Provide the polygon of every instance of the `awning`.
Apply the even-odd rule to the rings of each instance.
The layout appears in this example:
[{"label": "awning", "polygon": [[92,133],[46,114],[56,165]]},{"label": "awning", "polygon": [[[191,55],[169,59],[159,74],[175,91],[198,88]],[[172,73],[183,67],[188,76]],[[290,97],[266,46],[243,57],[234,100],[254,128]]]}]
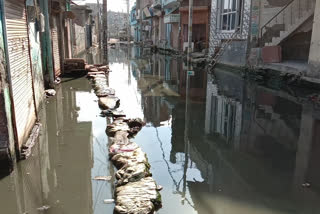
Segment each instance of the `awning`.
[{"label": "awning", "polygon": [[147,7],[146,6],[143,10],[143,12],[145,16],[145,18],[151,18],[152,16],[150,9]]}]

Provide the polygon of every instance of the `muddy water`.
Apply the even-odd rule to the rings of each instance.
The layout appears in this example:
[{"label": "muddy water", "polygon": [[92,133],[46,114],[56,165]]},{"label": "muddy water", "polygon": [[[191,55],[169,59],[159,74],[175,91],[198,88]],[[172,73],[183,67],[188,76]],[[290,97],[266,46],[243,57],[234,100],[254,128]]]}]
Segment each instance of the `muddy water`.
[{"label": "muddy water", "polygon": [[[166,56],[144,54],[143,49],[135,48],[130,51],[129,58],[127,50],[111,49],[109,59],[112,72],[109,79],[110,86],[114,88],[121,100],[121,107],[129,117],[141,117],[148,123],[134,139],[147,154],[152,167],[153,176],[164,188],[162,192],[163,208],[157,213],[164,214],[174,213],[225,214],[313,214],[320,213],[320,172],[319,168],[320,146],[320,107],[307,98],[308,92],[292,89],[279,90],[281,84],[275,79],[264,80],[264,86],[250,81],[245,81],[236,72],[223,69],[216,69],[215,77],[207,76],[203,69],[195,67],[195,75],[190,78],[189,88],[186,90],[186,77],[183,63],[179,60]],[[45,212],[51,214],[70,213],[112,213],[113,205],[103,204],[103,200],[112,198],[113,182],[104,182],[92,180],[95,176],[114,175],[114,170],[109,161],[106,147],[108,140],[104,132],[108,120],[99,116],[96,98],[87,80],[83,78],[65,78],[57,90],[58,96],[47,100],[42,116],[43,125],[40,141],[34,149],[32,158],[17,164],[12,174],[0,180],[0,193],[1,213],[41,213],[37,208],[48,204],[51,208]],[[96,52],[85,56],[87,61],[97,63],[102,60]],[[309,188],[302,187],[306,183],[311,184]]]}]

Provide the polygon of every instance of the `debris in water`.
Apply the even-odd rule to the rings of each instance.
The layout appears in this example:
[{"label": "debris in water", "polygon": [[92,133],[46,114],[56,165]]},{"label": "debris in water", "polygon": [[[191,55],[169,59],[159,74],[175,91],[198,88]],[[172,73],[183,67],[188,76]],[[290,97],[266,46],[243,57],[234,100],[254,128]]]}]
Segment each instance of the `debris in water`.
[{"label": "debris in water", "polygon": [[310,188],[311,186],[311,184],[309,183],[306,183],[302,184],[302,187],[306,188]]},{"label": "debris in water", "polygon": [[51,208],[49,207],[51,206],[45,205],[36,209],[40,211],[45,211]]},{"label": "debris in water", "polygon": [[53,82],[57,85],[61,83],[61,80],[58,76],[55,81]]},{"label": "debris in water", "polygon": [[149,177],[140,180],[140,181],[129,183],[123,186],[116,188],[116,200],[115,213],[125,214],[130,213],[134,213],[145,214],[154,213],[154,211],[161,207],[161,196],[157,190],[156,184],[153,178]]},{"label": "debris in water", "polygon": [[125,113],[122,111],[117,110],[113,110],[109,109],[110,110],[104,110],[101,112],[101,116],[102,115],[118,118],[121,117],[126,117]]},{"label": "debris in water", "polygon": [[49,90],[45,90],[45,93],[47,97],[51,97],[56,95],[56,91],[53,89],[47,89]]},{"label": "debris in water", "polygon": [[97,176],[92,180],[105,181],[110,181],[112,178],[112,176]]},{"label": "debris in water", "polygon": [[105,199],[104,202],[106,204],[110,204],[114,203],[115,200],[113,199]]},{"label": "debris in water", "polygon": [[105,110],[110,109],[115,109],[119,107],[120,106],[120,102],[119,98],[115,97],[100,97],[99,100],[99,106],[103,109]]}]

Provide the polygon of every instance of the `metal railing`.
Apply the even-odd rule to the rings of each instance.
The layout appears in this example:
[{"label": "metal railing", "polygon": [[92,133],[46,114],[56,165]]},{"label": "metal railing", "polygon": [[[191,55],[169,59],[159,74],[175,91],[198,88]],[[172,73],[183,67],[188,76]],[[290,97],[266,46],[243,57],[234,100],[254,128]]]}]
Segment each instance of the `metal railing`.
[{"label": "metal railing", "polygon": [[236,39],[237,39],[241,32],[241,30],[239,27],[226,41],[222,42],[218,50],[214,55],[212,59],[212,62],[210,66],[213,69],[217,64],[225,51],[226,48]]},{"label": "metal railing", "polygon": [[[304,12],[306,12],[310,10],[314,5],[314,0],[292,0],[287,4],[277,13],[265,24],[263,25],[261,29],[260,36],[261,42],[267,42],[264,40],[270,40],[273,36],[271,31],[270,36],[266,35],[264,35],[268,32],[268,28],[270,29],[274,27],[276,28],[272,32],[279,33],[280,31],[284,31],[288,30],[288,26],[291,26],[297,23],[295,22],[300,19],[304,14]],[[269,38],[264,38],[264,37],[268,37]]]}]

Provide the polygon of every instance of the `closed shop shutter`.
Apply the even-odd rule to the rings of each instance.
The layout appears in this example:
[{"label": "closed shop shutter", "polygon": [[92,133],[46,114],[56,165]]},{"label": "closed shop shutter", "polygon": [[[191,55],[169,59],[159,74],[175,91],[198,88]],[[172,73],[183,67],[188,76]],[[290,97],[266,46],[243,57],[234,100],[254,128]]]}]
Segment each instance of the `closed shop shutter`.
[{"label": "closed shop shutter", "polygon": [[52,37],[52,46],[53,56],[54,64],[55,76],[57,77],[61,74],[60,61],[59,41],[58,30],[58,16],[53,16],[52,21],[52,27],[51,31]]},{"label": "closed shop shutter", "polygon": [[5,0],[5,11],[8,45],[9,64],[12,84],[13,101],[19,147],[26,141],[31,130],[36,120],[35,108],[33,96],[32,84],[32,77],[29,52],[28,34],[26,18],[25,0]]}]

